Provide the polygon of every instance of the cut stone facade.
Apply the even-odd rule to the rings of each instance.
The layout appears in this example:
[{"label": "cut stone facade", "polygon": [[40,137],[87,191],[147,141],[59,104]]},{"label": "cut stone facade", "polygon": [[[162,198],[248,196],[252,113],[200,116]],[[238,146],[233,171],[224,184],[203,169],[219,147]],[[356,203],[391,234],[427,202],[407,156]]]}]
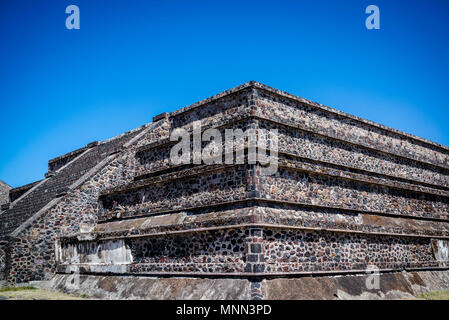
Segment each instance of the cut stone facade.
[{"label": "cut stone facade", "polygon": [[[218,277],[247,280],[248,288],[240,298],[274,298],[260,285],[264,280],[308,275],[364,273],[374,264],[381,272],[448,269],[449,213],[449,148],[321,105],[254,82],[250,82],[182,109],[155,117],[152,123],[107,141],[92,144],[50,161],[46,178],[21,190],[10,190],[15,196],[10,208],[0,215],[0,230],[5,276],[11,284],[35,280],[49,280],[56,274],[87,274],[100,277],[105,274],[141,276],[210,278],[210,284]],[[170,150],[178,142],[170,140],[170,134],[178,127],[192,132],[193,121],[201,121],[201,129],[278,129],[278,171],[272,175],[262,175],[260,163],[226,164],[200,164],[174,165],[170,160]]]}]

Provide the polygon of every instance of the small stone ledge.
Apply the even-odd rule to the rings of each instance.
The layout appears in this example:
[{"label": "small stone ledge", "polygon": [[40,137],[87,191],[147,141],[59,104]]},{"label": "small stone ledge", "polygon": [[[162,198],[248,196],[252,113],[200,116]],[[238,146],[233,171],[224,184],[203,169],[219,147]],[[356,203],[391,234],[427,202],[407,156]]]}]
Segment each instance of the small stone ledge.
[{"label": "small stone ledge", "polygon": [[44,177],[47,178],[49,178],[55,176],[55,172],[53,171],[45,173]]},{"label": "small stone ledge", "polygon": [[168,117],[168,113],[166,112],[164,112],[160,114],[153,117],[152,121],[155,122],[159,121],[160,120],[167,119]]},{"label": "small stone ledge", "polygon": [[[72,274],[78,270],[80,274],[93,275],[117,275],[140,276],[172,276],[228,277],[261,277],[267,279],[281,277],[303,276],[352,275],[366,275],[371,264],[360,264],[355,267],[350,264],[339,264],[338,268],[335,267],[328,269],[323,268],[319,266],[310,264],[314,268],[310,269],[308,265],[304,264],[303,268],[286,271],[267,272],[267,271],[260,272],[256,270],[242,270],[246,267],[244,263],[234,263],[230,266],[226,264],[208,263],[169,264],[163,263],[142,263],[120,264],[89,264],[58,264],[56,271],[59,274]],[[436,263],[429,262],[424,266],[419,263],[388,263],[378,264],[377,272],[381,274],[396,272],[400,272],[449,271],[449,267],[441,267]],[[224,271],[207,271],[209,265],[214,268],[221,267]],[[295,263],[285,263],[292,268],[297,267]]]},{"label": "small stone ledge", "polygon": [[441,192],[437,194],[449,195],[449,187],[427,183],[422,181],[393,175],[380,172],[372,171],[331,162],[311,158],[302,156],[296,154],[279,151],[278,155],[289,161],[301,162],[307,165],[319,168],[323,168],[322,171],[329,172],[336,170],[339,172],[344,172],[347,174],[352,174],[356,176],[363,176],[369,179],[378,179],[378,181],[386,181],[393,184],[406,185],[416,188],[423,188],[423,190],[427,190]]},{"label": "small stone ledge", "polygon": [[98,146],[99,142],[98,141],[94,141],[92,142],[87,144],[86,147],[87,148],[92,148]]},{"label": "small stone ledge", "polygon": [[68,187],[64,187],[66,188],[61,188],[57,189],[56,194],[56,198],[59,198],[64,196],[68,193],[69,189]]}]

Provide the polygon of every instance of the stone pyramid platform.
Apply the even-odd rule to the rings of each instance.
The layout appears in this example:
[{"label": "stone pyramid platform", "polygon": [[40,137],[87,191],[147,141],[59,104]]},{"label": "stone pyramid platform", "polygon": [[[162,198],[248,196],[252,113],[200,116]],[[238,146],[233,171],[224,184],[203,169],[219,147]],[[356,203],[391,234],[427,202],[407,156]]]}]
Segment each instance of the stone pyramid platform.
[{"label": "stone pyramid platform", "polygon": [[[363,275],[374,268],[387,280],[389,273],[446,272],[448,268],[449,226],[449,148],[373,122],[359,118],[255,82],[250,82],[182,109],[155,117],[152,123],[144,126],[102,153],[90,166],[90,175],[72,177],[69,187],[38,215],[24,213],[29,220],[6,227],[9,257],[8,276],[10,281],[44,280],[58,274],[60,286],[75,275],[88,282],[100,279],[154,279],[167,282],[187,278],[196,284],[204,280],[212,287],[230,291],[224,298],[275,298],[295,298],[294,292],[275,290],[265,284],[308,276]],[[172,164],[170,152],[177,141],[171,141],[170,136],[177,127],[192,132],[195,121],[200,121],[202,130],[214,128],[222,132],[228,129],[278,130],[278,169],[271,175],[261,174],[262,164],[247,162],[227,164]],[[0,215],[0,220],[9,221],[13,208]],[[76,154],[65,166],[75,166],[80,158]],[[248,141],[239,146],[248,151]],[[237,292],[232,291],[234,286],[245,288]]]}]

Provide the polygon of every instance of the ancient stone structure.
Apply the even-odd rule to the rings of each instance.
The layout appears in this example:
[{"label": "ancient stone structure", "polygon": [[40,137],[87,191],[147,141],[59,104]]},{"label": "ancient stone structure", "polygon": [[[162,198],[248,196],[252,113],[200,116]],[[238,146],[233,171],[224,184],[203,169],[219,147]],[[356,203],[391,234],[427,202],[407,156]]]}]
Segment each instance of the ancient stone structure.
[{"label": "ancient stone structure", "polygon": [[[449,228],[449,148],[336,110],[254,82],[250,82],[179,110],[155,117],[151,123],[107,141],[92,143],[83,148],[49,161],[49,170],[44,180],[10,191],[10,202],[0,215],[0,253],[3,264],[3,276],[11,284],[35,280],[51,280],[55,287],[66,288],[75,281],[80,289],[89,290],[89,284],[120,297],[169,298],[218,298],[247,299],[316,297],[303,291],[314,289],[303,276],[321,276],[321,284],[330,279],[324,297],[332,297],[342,290],[344,279],[357,279],[349,275],[365,274],[374,265],[385,279],[395,279],[394,289],[410,294],[429,289],[430,283],[449,288],[448,260]],[[202,129],[278,129],[278,169],[274,175],[261,175],[261,163],[225,164],[172,164],[169,152],[178,141],[170,141],[170,135],[177,127],[192,131],[193,122],[200,120]],[[331,275],[346,275],[340,281]],[[359,288],[350,294],[364,292]]]},{"label": "ancient stone structure", "polygon": [[3,205],[8,203],[9,201],[9,191],[11,188],[9,185],[4,182],[0,180],[0,205]]}]

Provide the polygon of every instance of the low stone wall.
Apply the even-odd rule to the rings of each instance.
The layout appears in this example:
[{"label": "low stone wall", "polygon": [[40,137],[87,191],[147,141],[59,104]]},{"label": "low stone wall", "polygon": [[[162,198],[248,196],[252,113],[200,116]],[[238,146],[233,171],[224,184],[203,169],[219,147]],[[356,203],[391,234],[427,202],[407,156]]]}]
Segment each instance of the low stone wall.
[{"label": "low stone wall", "polygon": [[251,298],[251,282],[245,279],[209,279],[193,278],[189,277],[185,278],[160,278],[138,277],[102,276],[78,275],[79,274],[66,275],[57,274],[48,282],[42,284],[42,288],[52,290],[61,291],[74,294],[86,294],[91,298],[119,300],[125,299],[142,300],[148,299],[157,300],[173,300],[177,299],[194,300],[247,300]]},{"label": "low stone wall", "polygon": [[317,277],[285,278],[271,279],[263,281],[264,295],[265,299],[282,300],[329,300],[333,299],[350,300],[366,300],[401,299],[413,298],[422,293],[434,291],[449,290],[449,271],[421,271],[417,272],[400,272],[381,274],[378,277],[379,288],[375,288],[377,279],[373,281],[374,274],[368,275],[349,275],[341,277]]},{"label": "low stone wall", "polygon": [[304,300],[397,299],[413,298],[421,293],[444,290],[449,290],[449,271],[421,271],[419,272],[398,272],[379,275],[378,281],[379,287],[369,287],[366,283],[373,283],[370,277],[376,276],[365,274],[357,275],[289,278],[278,278],[255,281],[251,281],[247,279],[221,278],[195,278],[189,277],[181,278],[177,277],[167,278],[82,275],[76,274],[65,275],[57,274],[49,281],[40,285],[44,289],[60,291],[75,294],[86,294],[93,298],[114,300],[119,299],[171,300],[182,299],[198,300],[202,299],[221,300],[257,300],[261,299],[278,300]]}]

